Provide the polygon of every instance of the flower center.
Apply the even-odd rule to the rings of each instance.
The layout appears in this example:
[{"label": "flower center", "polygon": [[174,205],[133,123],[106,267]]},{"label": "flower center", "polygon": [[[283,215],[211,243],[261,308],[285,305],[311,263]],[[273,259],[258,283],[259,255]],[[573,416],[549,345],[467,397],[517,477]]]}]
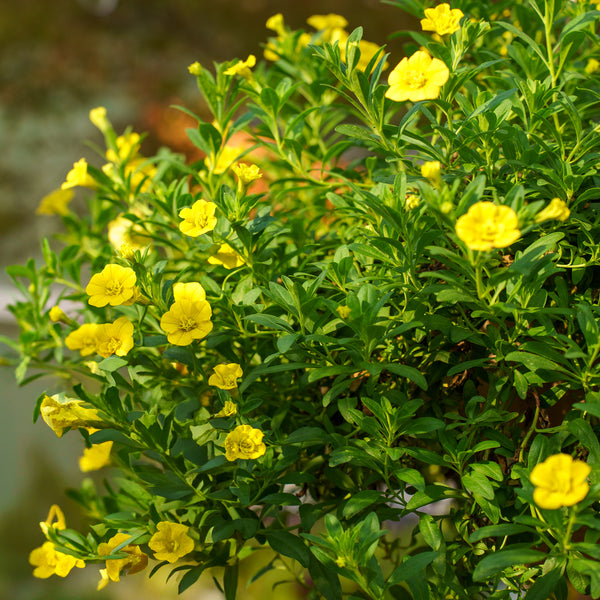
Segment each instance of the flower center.
[{"label": "flower center", "polygon": [[206,215],[204,214],[196,214],[194,218],[194,223],[196,227],[202,228],[206,226],[208,220]]},{"label": "flower center", "polygon": [[420,71],[410,71],[407,75],[406,82],[409,87],[413,89],[420,89],[426,85],[427,79],[424,73]]},{"label": "flower center", "polygon": [[190,317],[181,317],[179,321],[179,329],[183,331],[188,332],[194,330],[197,326],[196,320]]},{"label": "flower center", "polygon": [[106,341],[104,345],[104,346],[108,352],[109,350],[111,354],[116,354],[116,351],[120,348],[121,344],[121,342],[118,338],[113,337]]},{"label": "flower center", "polygon": [[118,281],[113,280],[107,283],[105,288],[106,290],[106,294],[110,296],[116,296],[122,294],[123,289],[123,285]]}]

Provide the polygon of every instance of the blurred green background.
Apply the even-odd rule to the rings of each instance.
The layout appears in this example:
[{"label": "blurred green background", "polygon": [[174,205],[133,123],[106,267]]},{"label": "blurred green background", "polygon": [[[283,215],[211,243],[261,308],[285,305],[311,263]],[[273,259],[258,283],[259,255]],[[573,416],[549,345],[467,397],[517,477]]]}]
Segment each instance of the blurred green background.
[{"label": "blurred green background", "polygon": [[[2,145],[0,164],[0,334],[15,336],[17,332],[5,305],[18,296],[4,272],[5,266],[39,256],[39,240],[59,228],[59,218],[34,215],[41,197],[60,185],[74,162],[84,156],[94,163],[94,152],[87,144],[103,142],[88,118],[89,109],[103,104],[118,131],[129,125],[148,134],[141,151],[148,154],[165,144],[183,152],[187,148],[184,130],[190,124],[169,105],[182,104],[202,114],[202,104],[187,66],[197,60],[204,64],[262,54],[262,46],[269,34],[264,25],[268,17],[280,11],[290,27],[310,30],[305,21],[311,14],[339,13],[349,19],[348,31],[363,25],[365,39],[388,46],[393,66],[401,57],[399,40],[389,40],[390,33],[413,26],[397,8],[372,0],[0,0],[0,138]],[[53,502],[64,508],[69,526],[82,525],[82,516],[62,491],[67,487],[77,487],[82,478],[76,463],[84,444],[75,432],[59,440],[41,421],[32,426],[31,415],[35,400],[42,391],[53,393],[60,389],[60,382],[44,379],[19,390],[10,368],[0,369],[2,416],[0,423],[0,600],[50,600],[119,599],[134,596],[150,600],[175,598],[174,585],[163,587],[167,570],[150,580],[139,574],[96,593],[97,568],[75,569],[67,579],[35,580],[27,560],[30,550],[44,542],[38,523],[44,520]],[[245,598],[302,598],[293,585],[271,586],[282,576],[276,573],[249,586]],[[189,590],[180,598],[204,600],[221,599],[208,577],[206,589]],[[6,354],[6,348],[0,345],[0,355]]]}]

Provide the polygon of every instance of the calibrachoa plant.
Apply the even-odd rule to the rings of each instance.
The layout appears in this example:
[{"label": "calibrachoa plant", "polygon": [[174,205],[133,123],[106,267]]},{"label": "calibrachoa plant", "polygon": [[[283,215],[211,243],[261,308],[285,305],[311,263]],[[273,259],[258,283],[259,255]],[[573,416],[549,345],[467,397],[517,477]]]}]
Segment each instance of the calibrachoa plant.
[{"label": "calibrachoa plant", "polygon": [[[111,467],[102,490],[89,479],[73,492],[92,522],[87,533],[70,530],[56,505],[41,525],[45,540],[30,555],[35,577],[66,576],[74,568],[97,568],[101,588],[138,573],[172,568],[181,592],[209,569],[228,600],[236,597],[239,563],[269,549],[254,579],[275,568],[312,598],[566,600],[575,590],[600,598],[600,306],[600,81],[597,1],[455,1],[452,5],[410,0],[389,1],[420,19],[421,30],[404,32],[406,56],[389,54],[339,15],[312,15],[305,30],[291,30],[280,13],[268,19],[263,61],[253,55],[212,66],[190,65],[209,114],[187,133],[204,158],[191,163],[165,148],[150,158],[141,153],[142,137],[129,130],[119,135],[101,106],[89,114],[106,142],[101,169],[81,158],[60,189],[43,198],[38,213],[60,215],[65,230],[54,243],[43,241],[43,262],[8,268],[24,298],[11,307],[22,329],[18,341],[3,340],[19,353],[15,372],[21,384],[43,375],[54,375],[34,411],[59,436],[78,429],[84,443],[82,471]],[[71,210],[72,188],[81,188],[87,206],[81,215]]]}]

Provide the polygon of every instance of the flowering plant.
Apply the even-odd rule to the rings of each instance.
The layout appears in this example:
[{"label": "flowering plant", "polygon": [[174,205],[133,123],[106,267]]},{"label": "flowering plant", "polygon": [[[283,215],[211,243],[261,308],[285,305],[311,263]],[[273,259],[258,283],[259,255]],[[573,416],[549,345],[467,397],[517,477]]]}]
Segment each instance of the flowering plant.
[{"label": "flowering plant", "polygon": [[[436,6],[410,0],[388,0],[421,20],[423,31],[405,32],[407,57],[391,56],[338,15],[314,15],[307,31],[291,31],[280,14],[269,19],[264,63],[252,56],[207,68],[195,62],[189,68],[211,113],[187,133],[204,158],[190,163],[167,149],[144,158],[137,133],[117,135],[102,107],[89,116],[105,137],[107,162],[101,169],[79,159],[60,191],[45,197],[39,212],[59,214],[65,226],[61,247],[43,241],[44,263],[8,268],[24,298],[11,308],[21,326],[20,339],[4,341],[19,353],[15,375],[22,384],[42,373],[61,376],[34,409],[59,436],[78,429],[87,446],[86,470],[111,465],[120,474],[101,490],[88,479],[74,495],[95,524],[85,535],[48,520],[42,528],[47,541],[30,555],[36,577],[66,576],[70,568],[98,564],[101,587],[142,571],[174,568],[182,592],[213,568],[227,600],[236,598],[240,564],[268,548],[272,554],[251,581],[278,566],[312,598],[567,599],[570,587],[599,599],[600,399],[599,217],[600,83],[593,61],[600,47],[595,3],[552,0],[497,2],[461,0]],[[88,187],[84,215],[71,211],[66,189]]]}]

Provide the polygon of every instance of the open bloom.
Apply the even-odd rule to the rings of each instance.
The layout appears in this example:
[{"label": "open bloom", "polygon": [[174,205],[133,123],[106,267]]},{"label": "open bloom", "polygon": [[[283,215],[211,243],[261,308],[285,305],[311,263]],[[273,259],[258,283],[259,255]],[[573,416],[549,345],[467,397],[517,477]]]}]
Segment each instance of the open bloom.
[{"label": "open bloom", "polygon": [[71,555],[65,554],[57,550],[52,542],[46,541],[42,546],[35,549],[29,554],[29,561],[31,565],[35,567],[33,573],[34,577],[39,578],[47,578],[54,574],[65,578],[74,567],[83,568],[85,565],[84,561]]},{"label": "open bloom", "polygon": [[256,57],[253,55],[249,55],[246,61],[239,61],[227,69],[224,74],[229,76],[240,75],[244,77],[244,78],[248,78],[252,76],[251,70],[250,69],[255,66],[256,62]]},{"label": "open bloom", "polygon": [[445,84],[449,77],[449,70],[442,60],[431,57],[426,51],[416,51],[412,56],[403,58],[390,74],[388,78],[389,87],[384,96],[394,101],[404,101],[409,100],[413,102],[430,99],[436,99],[439,95],[441,86]]},{"label": "open bloom", "polygon": [[73,189],[58,189],[43,197],[36,211],[36,214],[43,215],[59,215],[63,216],[69,214],[68,206],[74,195]]},{"label": "open bloom", "polygon": [[542,222],[548,220],[555,219],[561,221],[565,221],[570,216],[570,211],[565,202],[558,198],[553,198],[548,206],[543,209],[536,215],[535,220],[536,223]]},{"label": "open bloom", "polygon": [[161,328],[168,333],[168,341],[173,344],[183,346],[191,344],[194,340],[204,338],[212,329],[213,325],[210,319],[212,315],[211,307],[207,301],[196,302],[189,299],[183,299],[173,303],[167,313],[163,314],[160,324]]},{"label": "open bloom", "polygon": [[512,208],[502,205],[498,206],[491,202],[481,201],[471,206],[466,214],[458,218],[455,229],[458,236],[471,250],[485,251],[508,246],[518,240],[521,234],[518,228],[518,217]]},{"label": "open bloom", "polygon": [[115,306],[123,304],[133,297],[136,280],[136,276],[133,269],[115,264],[107,264],[101,272],[93,275],[86,288],[86,293],[90,296],[88,303],[93,306],[102,307],[108,304]]},{"label": "open bloom", "polygon": [[68,173],[66,177],[66,181],[61,185],[61,189],[64,190],[78,186],[95,189],[97,187],[97,183],[93,177],[88,174],[88,166],[85,158],[81,158],[79,161],[75,162],[72,169]]},{"label": "open bloom", "polygon": [[107,323],[98,325],[97,334],[97,345],[96,349],[97,353],[106,358],[112,355],[124,356],[130,351],[134,344],[133,338],[134,326],[124,315],[112,323]]},{"label": "open bloom", "polygon": [[246,263],[241,256],[231,248],[231,247],[228,243],[221,244],[216,254],[208,258],[208,264],[221,265],[228,269],[236,268],[241,266]]},{"label": "open bloom", "polygon": [[245,459],[255,459],[265,454],[266,449],[266,445],[262,442],[263,432],[248,425],[240,425],[227,435],[225,442],[226,458],[229,461],[233,461],[238,458]]},{"label": "open bloom", "polygon": [[425,18],[421,20],[421,24],[423,31],[431,31],[441,36],[445,35],[449,35],[460,29],[460,21],[464,15],[460,9],[450,9],[449,3],[444,3],[432,8],[425,9]]},{"label": "open bloom", "polygon": [[550,456],[543,462],[536,465],[531,472],[530,481],[536,486],[533,495],[534,502],[542,509],[554,509],[571,506],[583,500],[587,495],[589,488],[587,478],[591,471],[591,467],[586,463],[580,460],[575,460],[569,455],[561,453]]},{"label": "open bloom", "polygon": [[98,324],[89,323],[91,324],[84,324],[69,334],[65,340],[65,343],[68,348],[72,350],[79,350],[81,355],[84,356],[96,353],[96,350],[98,341],[97,338]]},{"label": "open bloom", "polygon": [[237,379],[243,377],[243,372],[240,365],[236,363],[230,363],[228,364],[222,364],[214,367],[214,373],[209,377],[208,384],[220,388],[218,389],[227,390],[237,388]]},{"label": "open bloom", "polygon": [[106,563],[106,570],[102,577],[100,588],[109,580],[116,582],[120,581],[120,574],[134,574],[142,570],[147,566],[148,556],[142,552],[138,545],[129,544],[119,550],[119,554],[126,554],[125,558],[109,558],[115,548],[132,537],[126,533],[118,533],[107,541],[98,545],[98,555],[107,556]]},{"label": "open bloom", "polygon": [[194,549],[194,540],[188,535],[189,527],[183,524],[162,521],[157,524],[157,531],[149,540],[148,545],[153,552],[156,560],[173,563],[189,553]]},{"label": "open bloom", "polygon": [[95,409],[89,409],[82,406],[83,401],[75,399],[67,399],[60,401],[58,395],[52,396],[45,396],[40,406],[40,414],[45,422],[60,438],[67,429],[91,425],[102,421]]},{"label": "open bloom", "polygon": [[215,216],[216,204],[201,199],[194,202],[193,206],[183,208],[179,213],[179,217],[183,219],[179,226],[180,231],[186,235],[196,237],[211,230],[215,227],[217,220]]}]

